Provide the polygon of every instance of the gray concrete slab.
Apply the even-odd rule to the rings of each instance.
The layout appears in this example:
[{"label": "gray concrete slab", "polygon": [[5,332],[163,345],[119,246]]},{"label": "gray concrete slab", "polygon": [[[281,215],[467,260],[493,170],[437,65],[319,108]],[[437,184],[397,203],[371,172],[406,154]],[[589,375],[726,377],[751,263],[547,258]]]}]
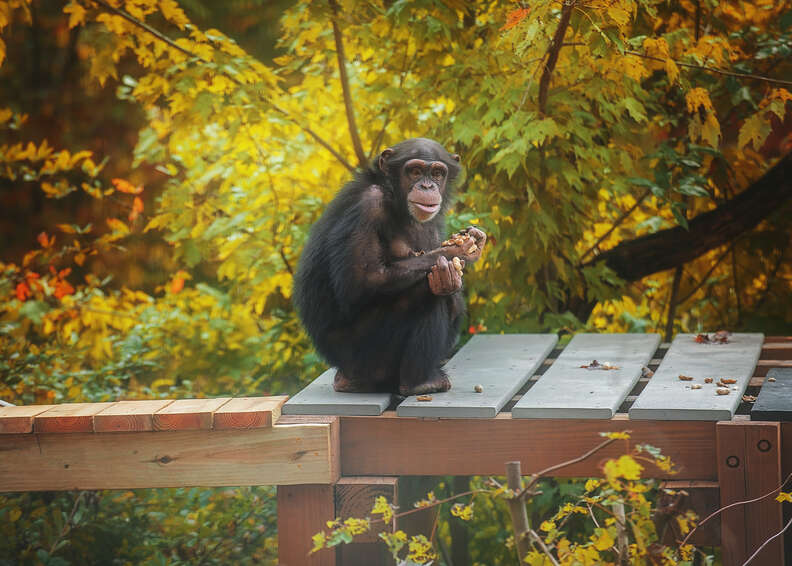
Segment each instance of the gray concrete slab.
[{"label": "gray concrete slab", "polygon": [[[552,365],[512,409],[512,418],[578,418],[607,419],[611,418],[639,379],[643,366],[647,365],[660,343],[660,336],[656,334],[577,334],[570,342]],[[593,360],[619,367],[611,370],[582,368],[581,365],[589,365]]]},{"label": "gray concrete slab", "polygon": [[[446,369],[452,382],[452,390],[442,393],[432,393],[432,401],[418,401],[416,397],[408,397],[397,408],[397,415],[415,417],[476,418],[493,418],[534,373],[559,340],[555,334],[523,334],[483,335],[475,335],[447,364]],[[483,387],[479,394],[473,389],[477,384]]]},{"label": "gray concrete slab", "polygon": [[335,392],[333,388],[333,380],[336,370],[332,368],[323,373],[310,384],[286,402],[282,408],[282,414],[291,415],[326,415],[363,416],[380,415],[389,406],[392,396],[387,393],[343,393]]},{"label": "gray concrete slab", "polygon": [[[700,344],[695,341],[696,334],[678,334],[658,369],[629,411],[630,419],[683,420],[731,420],[753,373],[761,352],[764,336],[760,333],[737,333],[731,335],[727,344]],[[735,379],[737,383],[728,385],[729,395],[716,395],[716,382],[721,378]],[[679,374],[693,377],[693,381],[683,381],[679,379]],[[704,380],[709,377],[713,378],[713,383],[706,384]],[[701,385],[701,389],[692,389],[691,385]]]}]

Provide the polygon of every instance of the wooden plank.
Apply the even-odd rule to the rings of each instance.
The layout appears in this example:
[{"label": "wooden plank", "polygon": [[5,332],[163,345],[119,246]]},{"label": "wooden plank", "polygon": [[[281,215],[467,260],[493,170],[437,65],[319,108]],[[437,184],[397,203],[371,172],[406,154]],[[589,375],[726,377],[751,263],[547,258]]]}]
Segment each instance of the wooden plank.
[{"label": "wooden plank", "polygon": [[279,418],[282,406],[289,397],[283,394],[283,396],[251,397],[234,398],[214,412],[213,428],[217,430],[247,428],[261,428],[270,427]]},{"label": "wooden plank", "polygon": [[788,342],[768,343],[766,338],[762,348],[761,359],[766,360],[792,360],[792,341]]},{"label": "wooden plank", "polygon": [[6,406],[0,407],[0,434],[9,434],[30,433],[33,429],[33,422],[35,416],[53,408],[53,405],[28,405],[26,406]]},{"label": "wooden plank", "polygon": [[[641,376],[642,368],[647,365],[660,343],[660,334],[577,334],[549,369],[511,410],[514,418],[558,418],[562,419],[585,418],[609,419],[613,416]],[[591,364],[595,359],[601,364],[605,362],[618,368],[613,370],[586,369],[580,366]]]},{"label": "wooden plank", "polygon": [[[752,375],[763,343],[763,335],[756,333],[737,333],[730,336],[727,344],[700,344],[695,342],[695,334],[679,334],[646,387],[629,410],[630,419],[693,420],[731,420]],[[717,395],[715,381],[721,378],[735,379],[737,383],[728,386],[729,395]],[[693,381],[681,381],[679,375],[694,377]],[[701,385],[701,389],[691,389],[692,384]],[[713,383],[705,383],[704,378],[713,378]]]},{"label": "wooden plank", "polygon": [[393,396],[388,393],[343,393],[335,392],[333,388],[333,380],[336,370],[332,368],[322,374],[306,387],[287,401],[283,406],[282,411],[283,415],[380,415],[390,404]]},{"label": "wooden plank", "polygon": [[109,402],[102,403],[75,403],[55,405],[48,410],[34,417],[34,432],[41,433],[60,433],[93,432],[93,416],[113,404]]},{"label": "wooden plank", "polygon": [[768,377],[772,377],[776,381],[765,381],[751,410],[751,420],[758,421],[792,421],[792,369],[773,369],[768,372]]},{"label": "wooden plank", "polygon": [[[716,426],[717,436],[717,451],[718,479],[720,491],[720,508],[733,503],[746,500],[745,467],[746,458],[745,449],[746,436],[744,423],[739,422],[718,422]],[[721,513],[721,541],[723,566],[737,566],[742,564],[747,557],[746,550],[746,518],[744,505],[737,505]]]},{"label": "wooden plank", "polygon": [[334,489],[332,485],[299,485],[287,486],[279,485],[277,491],[277,507],[279,566],[336,566],[336,549],[326,549],[310,554],[313,535],[327,530],[326,522],[335,519]]},{"label": "wooden plank", "polygon": [[164,399],[160,400],[119,401],[104,409],[94,416],[94,428],[95,432],[149,431],[153,430],[153,414],[171,404],[173,400]]},{"label": "wooden plank", "polygon": [[[402,416],[469,418],[493,418],[520,388],[526,383],[557,343],[558,337],[554,334],[507,334],[503,335],[476,335],[445,365],[452,384],[451,390],[443,393],[433,393],[431,401],[420,401],[414,396],[406,398],[397,408],[397,415]],[[480,393],[473,390],[476,385],[483,386]]]},{"label": "wooden plank", "polygon": [[[781,442],[780,423],[749,422],[744,425],[746,429],[746,499],[758,498],[779,487],[782,481],[780,452]],[[783,525],[783,508],[773,497],[745,505],[746,537],[746,551],[750,557],[771,535],[780,531]],[[751,566],[773,566],[783,564],[784,558],[784,539],[780,537],[768,544],[751,562]]]},{"label": "wooden plank", "polygon": [[214,412],[227,403],[231,398],[214,398],[212,399],[182,399],[174,401],[153,415],[153,422],[154,430],[211,430]]},{"label": "wooden plank", "polygon": [[[671,510],[676,509],[683,513],[691,509],[701,520],[719,508],[720,494],[717,482],[676,480],[663,483],[663,488],[676,491],[673,495],[663,491],[658,492],[656,506],[658,510],[665,508]],[[717,515],[695,531],[688,542],[696,546],[721,546],[720,535],[721,528],[720,517]],[[673,515],[657,512],[654,519],[658,534],[665,530],[665,535],[662,542],[670,546],[678,546],[680,540],[678,528]],[[664,522],[668,528],[662,528]]]},{"label": "wooden plank", "polygon": [[[442,419],[434,420],[397,417],[394,412],[390,411],[379,417],[341,417],[341,475],[503,475],[504,462],[519,460],[526,475],[581,455],[602,441],[601,432],[631,430],[631,443],[656,445],[676,464],[680,472],[676,477],[648,465],[646,477],[715,480],[717,471],[715,457],[715,423],[704,421],[630,421],[619,416],[609,421],[593,420],[572,420],[513,419],[503,412],[493,419]],[[601,475],[600,465],[605,457],[617,457],[624,453],[624,445],[615,443],[603,451],[580,463],[566,467],[553,474],[559,477],[588,477]]]},{"label": "wooden plank", "polygon": [[121,432],[110,434],[81,433],[71,434],[1,435],[0,442],[0,491],[23,491],[204,486],[282,485],[306,483],[333,483],[338,477],[337,425],[330,423],[295,425],[276,425],[270,428],[219,431]]}]

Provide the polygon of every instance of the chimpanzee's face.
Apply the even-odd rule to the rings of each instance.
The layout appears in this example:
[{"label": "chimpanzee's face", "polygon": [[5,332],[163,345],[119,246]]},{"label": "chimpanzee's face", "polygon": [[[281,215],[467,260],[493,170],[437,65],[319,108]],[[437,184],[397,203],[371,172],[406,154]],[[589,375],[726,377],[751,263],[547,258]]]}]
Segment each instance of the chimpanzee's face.
[{"label": "chimpanzee's face", "polygon": [[416,158],[405,161],[400,174],[400,186],[407,201],[407,207],[412,218],[419,222],[427,222],[437,215],[441,208],[446,189],[446,182],[448,175],[448,167],[441,161],[433,161]]}]

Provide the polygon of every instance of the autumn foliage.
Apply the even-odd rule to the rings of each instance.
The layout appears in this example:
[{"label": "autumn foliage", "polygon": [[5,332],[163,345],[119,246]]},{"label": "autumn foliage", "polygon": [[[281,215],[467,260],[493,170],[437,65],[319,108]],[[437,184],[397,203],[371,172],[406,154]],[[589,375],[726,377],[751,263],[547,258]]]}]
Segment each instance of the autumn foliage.
[{"label": "autumn foliage", "polygon": [[[492,239],[486,255],[467,276],[468,333],[507,331],[705,331],[723,328],[791,333],[792,289],[790,186],[782,184],[772,195],[771,212],[737,236],[689,243],[697,257],[632,282],[599,258],[622,243],[688,224],[750,190],[775,165],[787,164],[792,146],[792,13],[788,3],[767,0],[718,2],[592,1],[509,3],[469,2],[285,2],[271,5],[153,0],[72,0],[60,6],[12,0],[0,4],[0,176],[8,211],[0,222],[6,250],[0,260],[0,399],[18,404],[184,396],[292,393],[323,368],[300,327],[290,301],[294,268],[312,223],[353,170],[388,145],[413,136],[433,137],[462,155],[467,174],[448,228],[480,223]],[[39,498],[4,498],[15,520],[0,519],[0,554],[20,556],[23,563],[71,555],[66,540],[87,549],[99,535],[80,508],[95,509],[93,517],[135,513],[117,496],[62,496],[54,519]],[[129,550],[132,561],[175,554],[185,562],[275,561],[271,530],[253,533],[222,513],[234,534],[210,544],[197,541],[190,529],[172,522],[139,527],[174,541],[174,553],[163,545]],[[256,510],[236,492],[212,497],[217,507],[270,524],[272,511]],[[232,544],[244,534],[260,543],[255,560]],[[184,510],[204,496],[186,489],[171,495]],[[267,53],[251,31],[259,29],[280,37]],[[244,495],[269,502],[265,490]],[[207,515],[201,518],[214,530],[221,524]],[[69,528],[33,529],[42,523]]]}]

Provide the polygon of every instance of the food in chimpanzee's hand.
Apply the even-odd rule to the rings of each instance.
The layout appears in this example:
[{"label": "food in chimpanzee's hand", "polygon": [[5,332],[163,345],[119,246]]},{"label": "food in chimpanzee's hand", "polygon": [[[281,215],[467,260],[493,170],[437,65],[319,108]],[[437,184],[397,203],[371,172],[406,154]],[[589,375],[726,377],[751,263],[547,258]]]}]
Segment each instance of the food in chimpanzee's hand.
[{"label": "food in chimpanzee's hand", "polygon": [[463,270],[463,264],[461,260],[457,257],[455,256],[452,260],[453,266],[458,273],[462,274]]}]

